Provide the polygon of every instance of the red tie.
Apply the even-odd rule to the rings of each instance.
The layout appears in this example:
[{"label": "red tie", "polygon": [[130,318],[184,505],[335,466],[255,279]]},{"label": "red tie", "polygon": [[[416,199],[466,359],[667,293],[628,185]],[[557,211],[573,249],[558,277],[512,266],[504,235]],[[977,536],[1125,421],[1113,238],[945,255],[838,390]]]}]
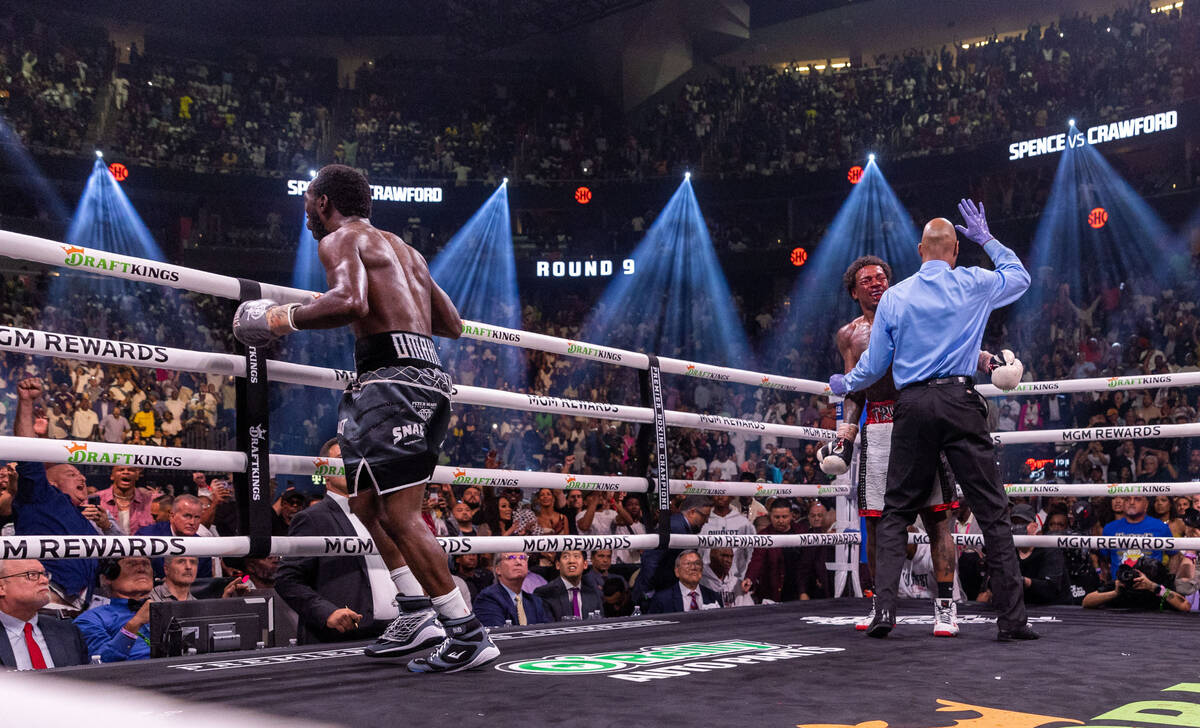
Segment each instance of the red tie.
[{"label": "red tie", "polygon": [[690,602],[690,611],[696,611],[700,609],[700,606],[697,599],[697,593],[698,592],[694,591],[689,592]]},{"label": "red tie", "polygon": [[579,588],[570,588],[571,595],[571,599],[573,611],[573,616],[577,618],[582,618],[579,599]]},{"label": "red tie", "polygon": [[43,670],[47,668],[42,652],[33,636],[33,626],[30,622],[26,622],[24,626],[24,638],[33,668],[37,670]]}]

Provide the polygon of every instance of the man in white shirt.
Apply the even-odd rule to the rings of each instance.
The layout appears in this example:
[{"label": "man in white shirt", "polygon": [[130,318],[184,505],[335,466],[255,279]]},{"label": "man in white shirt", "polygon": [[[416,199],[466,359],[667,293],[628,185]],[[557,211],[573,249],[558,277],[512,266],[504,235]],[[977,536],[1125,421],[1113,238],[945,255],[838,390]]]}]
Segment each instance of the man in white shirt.
[{"label": "man in white shirt", "polygon": [[708,463],[704,458],[700,457],[697,449],[693,447],[689,453],[689,459],[684,462],[686,477],[697,479],[701,479],[705,477],[708,469]]},{"label": "man in white shirt", "polygon": [[50,602],[49,579],[42,565],[37,560],[0,560],[0,625],[3,629],[4,639],[0,641],[0,667],[20,670],[43,669],[88,663],[88,651],[82,635],[71,621],[40,617],[37,611]]},{"label": "man in white shirt", "polygon": [[585,508],[576,515],[577,528],[580,535],[611,535],[618,514],[615,508],[610,507],[614,504],[612,495],[593,490],[585,498]]},{"label": "man in white shirt", "polygon": [[709,480],[719,482],[732,481],[736,479],[738,474],[737,464],[730,459],[725,449],[718,449],[716,458],[709,466],[708,472],[709,476]]},{"label": "man in white shirt", "polygon": [[99,423],[99,416],[92,410],[90,400],[85,396],[81,396],[80,403],[73,414],[71,430],[71,438],[82,440],[94,439]]},{"label": "man in white shirt", "polygon": [[[618,517],[614,522],[613,533],[617,535],[646,535],[646,529],[642,521],[642,507],[641,502],[635,494],[626,494],[619,502],[621,507],[617,509]],[[639,564],[641,560],[641,549],[617,549],[612,552],[613,561],[620,564]]]},{"label": "man in white shirt", "polygon": [[[713,507],[708,520],[700,531],[701,535],[713,535],[736,534],[754,535],[756,531],[749,519],[734,505],[732,496],[712,496]],[[734,549],[732,571],[739,581],[744,578],[754,551],[748,547]],[[704,563],[708,563],[710,559],[709,549],[701,549],[701,556]]]}]

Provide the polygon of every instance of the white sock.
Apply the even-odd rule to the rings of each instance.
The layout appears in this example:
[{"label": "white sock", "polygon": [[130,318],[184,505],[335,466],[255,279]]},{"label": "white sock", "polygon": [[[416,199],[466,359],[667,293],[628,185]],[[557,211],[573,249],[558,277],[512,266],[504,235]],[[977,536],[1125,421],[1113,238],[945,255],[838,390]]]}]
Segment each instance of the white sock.
[{"label": "white sock", "polygon": [[408,566],[404,566],[390,571],[389,574],[399,593],[404,596],[410,596],[415,597],[424,595],[424,591]]},{"label": "white sock", "polygon": [[439,616],[449,619],[460,619],[468,616],[472,613],[458,588],[454,588],[449,593],[432,598],[432,603]]}]

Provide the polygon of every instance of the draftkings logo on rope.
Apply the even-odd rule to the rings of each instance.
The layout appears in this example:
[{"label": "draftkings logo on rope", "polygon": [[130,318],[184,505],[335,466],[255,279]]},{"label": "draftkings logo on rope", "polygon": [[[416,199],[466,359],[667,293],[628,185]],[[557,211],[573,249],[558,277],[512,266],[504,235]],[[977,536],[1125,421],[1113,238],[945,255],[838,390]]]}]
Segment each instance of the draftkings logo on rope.
[{"label": "draftkings logo on rope", "polygon": [[509,662],[496,665],[497,670],[512,673],[546,675],[602,675],[619,680],[641,683],[766,663],[818,656],[830,653],[843,652],[845,648],[808,646],[796,644],[785,645],[752,641],[730,640],[717,642],[691,642],[665,646],[645,647],[631,651],[602,653],[590,655],[572,655],[550,656],[539,659]]},{"label": "draftkings logo on rope", "polygon": [[322,477],[338,477],[346,475],[344,465],[332,465],[329,459],[325,458],[317,458],[313,460],[314,468],[314,475]]},{"label": "draftkings logo on rope", "polygon": [[520,480],[516,478],[476,477],[469,476],[465,470],[456,470],[450,485],[463,485],[482,486],[505,487],[520,487]]},{"label": "draftkings logo on rope", "polygon": [[123,273],[149,279],[176,282],[180,281],[178,271],[161,269],[149,266],[108,259],[100,256],[87,255],[88,251],[80,246],[60,246],[65,253],[64,264],[69,267],[81,267],[107,271],[119,271]]},{"label": "draftkings logo on rope", "polygon": [[699,368],[693,364],[688,364],[685,371],[685,375],[695,377],[720,381],[731,381],[731,376],[726,374],[704,370]]},{"label": "draftkings logo on rope", "polygon": [[62,446],[67,450],[68,456],[67,462],[74,464],[87,464],[121,466],[178,468],[182,467],[182,458],[178,456],[154,455],[114,452],[99,452],[89,451],[87,443],[72,442],[68,445]]}]

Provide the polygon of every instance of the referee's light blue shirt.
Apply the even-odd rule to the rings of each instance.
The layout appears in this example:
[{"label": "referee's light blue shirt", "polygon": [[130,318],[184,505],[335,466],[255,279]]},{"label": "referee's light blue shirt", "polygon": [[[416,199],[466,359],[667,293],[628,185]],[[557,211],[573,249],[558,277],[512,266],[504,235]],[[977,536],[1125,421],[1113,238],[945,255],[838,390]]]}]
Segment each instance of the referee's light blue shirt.
[{"label": "referee's light blue shirt", "polygon": [[917,273],[887,290],[879,302],[867,350],[844,380],[849,391],[860,391],[880,379],[891,365],[896,388],[901,389],[910,384],[932,378],[973,375],[977,369],[981,341],[990,313],[995,309],[1016,301],[1030,286],[1030,275],[1014,252],[994,239],[982,246],[996,266],[994,271],[974,267],[952,268],[945,261],[930,261],[923,264]]}]

